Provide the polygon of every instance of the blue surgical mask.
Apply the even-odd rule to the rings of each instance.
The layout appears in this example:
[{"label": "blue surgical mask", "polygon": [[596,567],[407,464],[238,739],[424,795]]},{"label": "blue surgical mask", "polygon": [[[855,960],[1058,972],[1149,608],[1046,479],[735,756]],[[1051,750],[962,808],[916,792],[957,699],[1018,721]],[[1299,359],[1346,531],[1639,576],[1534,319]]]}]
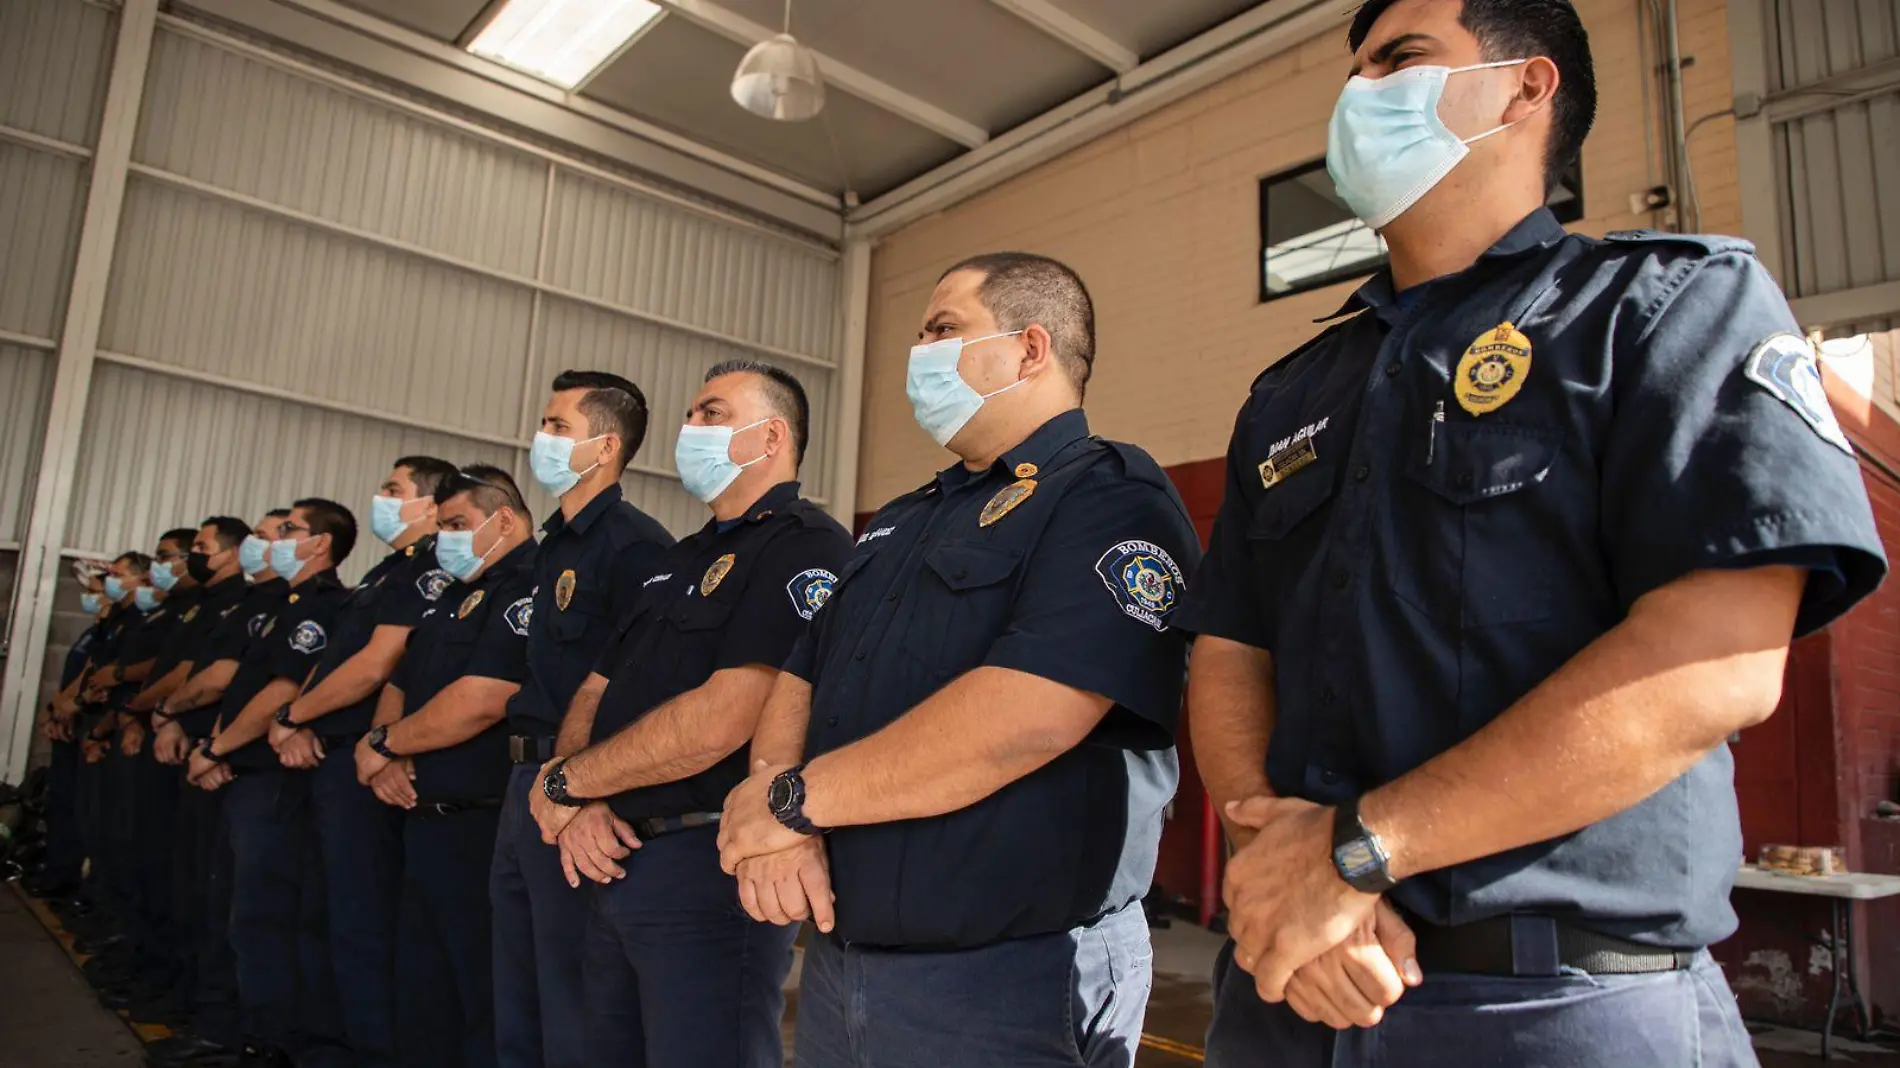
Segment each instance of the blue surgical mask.
[{"label": "blue surgical mask", "polygon": [[104,579],[103,586],[106,598],[111,602],[116,604],[123,600],[128,592],[123,582],[116,576],[109,575]]},{"label": "blue surgical mask", "polygon": [[156,587],[158,591],[169,593],[177,583],[178,577],[174,570],[174,564],[170,562],[156,562],[152,567],[150,574],[151,580]]},{"label": "blue surgical mask", "polygon": [[306,563],[296,557],[299,541],[287,539],[279,539],[271,542],[269,549],[269,560],[271,568],[281,577],[288,581],[293,581]]},{"label": "blue surgical mask", "polygon": [[962,350],[968,346],[995,339],[1019,335],[1019,330],[968,340],[952,338],[913,347],[910,354],[907,375],[907,393],[912,403],[916,421],[940,446],[947,446],[989,399],[1023,384],[1024,378],[990,394],[980,394],[962,378],[959,367]]},{"label": "blue surgical mask", "polygon": [[371,529],[375,536],[387,544],[393,544],[406,530],[409,523],[402,518],[403,507],[409,502],[403,499],[379,495],[373,498],[371,512]]},{"label": "blue surgical mask", "polygon": [[245,536],[238,549],[240,567],[245,576],[254,576],[267,568],[270,542],[254,534]]},{"label": "blue surgical mask", "polygon": [[91,616],[96,616],[105,608],[105,603],[101,594],[92,592],[82,593],[81,602],[82,611]]},{"label": "blue surgical mask", "polygon": [[710,503],[731,486],[745,468],[766,459],[765,454],[743,464],[734,462],[730,456],[731,443],[736,434],[765,424],[769,418],[742,427],[683,425],[676,443],[676,464],[685,489],[702,502]]},{"label": "blue surgical mask", "polygon": [[531,470],[538,483],[548,492],[557,497],[562,496],[577,485],[585,474],[599,466],[598,461],[581,473],[570,469],[572,454],[577,445],[599,440],[607,435],[600,435],[579,441],[539,431],[535,436],[530,451]]},{"label": "blue surgical mask", "polygon": [[[474,549],[474,539],[476,534],[494,520],[496,515],[492,515],[474,531],[440,531],[436,537],[436,558],[440,567],[458,580],[468,581],[479,572],[486,560],[486,554],[477,555]],[[495,550],[491,545],[490,554]]]},{"label": "blue surgical mask", "polygon": [[150,612],[156,609],[160,603],[158,590],[152,587],[142,586],[133,591],[135,604],[141,612]]},{"label": "blue surgical mask", "polygon": [[1413,66],[1378,79],[1351,77],[1338,99],[1329,127],[1328,169],[1340,198],[1371,228],[1379,231],[1405,213],[1436,186],[1469,154],[1469,145],[1510,127],[1505,124],[1465,140],[1446,128],[1437,110],[1450,74],[1519,65],[1528,61],[1519,59],[1454,68],[1439,66]]}]

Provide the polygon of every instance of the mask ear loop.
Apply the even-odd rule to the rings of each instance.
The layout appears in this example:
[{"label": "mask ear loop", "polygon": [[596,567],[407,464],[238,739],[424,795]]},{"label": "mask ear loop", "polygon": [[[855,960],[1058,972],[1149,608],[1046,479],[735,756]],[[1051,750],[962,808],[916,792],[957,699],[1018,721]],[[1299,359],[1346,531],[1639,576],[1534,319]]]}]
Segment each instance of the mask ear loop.
[{"label": "mask ear loop", "polygon": [[[1474,65],[1450,70],[1447,75],[1473,71],[1518,66],[1529,63],[1527,58]],[[1502,124],[1470,138],[1461,141],[1467,147],[1513,127],[1525,120],[1520,119],[1516,122]]]},{"label": "mask ear loop", "polygon": [[[1016,382],[988,394],[979,394],[980,398],[985,401],[1015,389],[1027,382],[1028,378],[1019,378]],[[977,339],[978,342],[1026,334],[1026,329],[997,334]],[[977,342],[970,342],[965,345],[972,344]]]}]

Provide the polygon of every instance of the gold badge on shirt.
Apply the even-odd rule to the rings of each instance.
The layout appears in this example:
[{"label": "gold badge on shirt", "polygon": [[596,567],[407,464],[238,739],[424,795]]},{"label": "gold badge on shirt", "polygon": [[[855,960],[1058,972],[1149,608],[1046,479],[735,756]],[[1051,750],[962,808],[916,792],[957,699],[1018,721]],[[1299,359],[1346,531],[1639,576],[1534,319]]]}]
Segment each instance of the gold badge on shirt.
[{"label": "gold badge on shirt", "polygon": [[187,624],[191,622],[197,615],[199,611],[199,606],[192,606],[182,618],[181,622]]},{"label": "gold badge on shirt", "polygon": [[710,596],[718,587],[736,563],[735,554],[726,554],[717,559],[708,569],[702,578],[699,589],[702,596]]},{"label": "gold badge on shirt", "polygon": [[573,569],[567,569],[562,572],[555,585],[555,600],[558,610],[565,611],[570,605],[577,586],[577,575]]},{"label": "gold badge on shirt", "polygon": [[1025,462],[1016,467],[1014,473],[1018,479],[1024,479],[1033,478],[1039,473],[1039,469],[1036,464]]},{"label": "gold badge on shirt", "polygon": [[300,599],[300,595],[296,593],[291,593],[288,598],[288,603],[293,604],[297,603]]},{"label": "gold badge on shirt", "polygon": [[1034,494],[1037,484],[1034,479],[1024,478],[999,491],[984,507],[979,516],[979,526],[985,528],[999,521]]},{"label": "gold badge on shirt", "polygon": [[465,619],[481,603],[485,596],[485,590],[476,590],[468,595],[457,610],[457,620]]},{"label": "gold badge on shirt", "polygon": [[1532,366],[1532,342],[1511,323],[1505,322],[1478,338],[1464,353],[1453,378],[1454,392],[1459,405],[1470,414],[1478,416],[1495,411],[1511,401],[1521,389]]}]

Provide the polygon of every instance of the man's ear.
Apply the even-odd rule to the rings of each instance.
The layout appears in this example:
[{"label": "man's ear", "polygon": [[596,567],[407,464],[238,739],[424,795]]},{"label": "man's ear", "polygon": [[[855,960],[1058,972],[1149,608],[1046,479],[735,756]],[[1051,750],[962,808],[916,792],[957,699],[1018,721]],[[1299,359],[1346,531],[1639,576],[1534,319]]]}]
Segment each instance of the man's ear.
[{"label": "man's ear", "polygon": [[1022,369],[1024,375],[1038,372],[1046,366],[1052,365],[1057,361],[1052,337],[1042,325],[1033,323],[1024,330],[1022,337],[1025,347],[1025,357]]}]

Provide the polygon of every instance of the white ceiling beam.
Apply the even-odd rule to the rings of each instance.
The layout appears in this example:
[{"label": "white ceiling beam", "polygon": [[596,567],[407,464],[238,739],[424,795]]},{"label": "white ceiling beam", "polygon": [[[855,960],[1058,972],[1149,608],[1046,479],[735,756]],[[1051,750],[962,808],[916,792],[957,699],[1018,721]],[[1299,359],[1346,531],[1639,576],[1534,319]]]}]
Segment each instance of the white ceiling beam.
[{"label": "white ceiling beam", "polygon": [[1035,27],[1056,40],[1119,74],[1124,74],[1135,69],[1141,60],[1136,53],[1101,31],[1056,6],[1048,0],[991,0],[994,4]]},{"label": "white ceiling beam", "polygon": [[[969,148],[977,148],[989,142],[989,133],[980,126],[886,83],[823,53],[814,51],[826,84],[860,98],[897,116]],[[750,20],[708,0],[656,0],[663,6],[691,22],[748,48],[775,35],[778,31]]]}]

